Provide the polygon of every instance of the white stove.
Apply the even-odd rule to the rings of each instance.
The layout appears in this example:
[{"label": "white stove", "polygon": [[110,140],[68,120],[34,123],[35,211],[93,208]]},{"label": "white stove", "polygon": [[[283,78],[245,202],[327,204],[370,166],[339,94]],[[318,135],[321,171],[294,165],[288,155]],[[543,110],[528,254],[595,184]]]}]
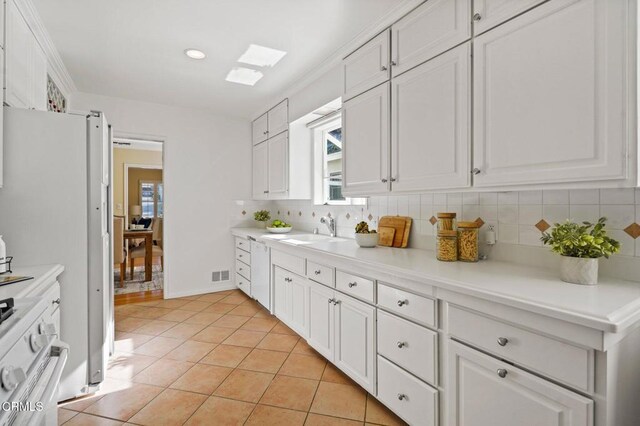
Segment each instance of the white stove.
[{"label": "white stove", "polygon": [[69,351],[68,345],[58,340],[58,332],[53,324],[47,323],[44,319],[49,303],[43,298],[7,299],[0,302],[0,317],[4,319],[0,324],[0,426],[25,425],[42,425],[57,424],[57,411],[56,406],[57,388]]}]

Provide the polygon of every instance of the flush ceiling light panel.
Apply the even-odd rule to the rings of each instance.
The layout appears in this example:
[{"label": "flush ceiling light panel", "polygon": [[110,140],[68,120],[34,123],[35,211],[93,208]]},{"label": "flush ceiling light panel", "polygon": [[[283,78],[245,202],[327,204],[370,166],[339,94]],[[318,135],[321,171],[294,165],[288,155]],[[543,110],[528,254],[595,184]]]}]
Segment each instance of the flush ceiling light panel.
[{"label": "flush ceiling light panel", "polygon": [[287,53],[287,52],[258,45],[250,44],[250,45],[243,55],[238,60],[238,62],[261,67],[274,67]]},{"label": "flush ceiling light panel", "polygon": [[259,71],[247,68],[241,67],[235,67],[228,73],[226,77],[226,81],[251,86],[255,85],[264,75]]},{"label": "flush ceiling light panel", "polygon": [[185,55],[186,55],[190,58],[200,60],[200,59],[204,59],[207,55],[205,53],[197,49],[189,48],[184,51]]}]

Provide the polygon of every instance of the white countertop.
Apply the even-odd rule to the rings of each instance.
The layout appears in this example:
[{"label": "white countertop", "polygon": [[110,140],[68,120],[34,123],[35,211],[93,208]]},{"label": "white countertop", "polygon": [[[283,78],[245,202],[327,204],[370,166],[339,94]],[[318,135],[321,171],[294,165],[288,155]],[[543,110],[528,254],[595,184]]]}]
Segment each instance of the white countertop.
[{"label": "white countertop", "polygon": [[267,242],[270,246],[290,251],[301,256],[321,256],[329,259],[333,257],[354,261],[370,269],[382,271],[415,281],[501,303],[608,332],[620,332],[640,321],[640,282],[634,282],[601,276],[597,286],[586,286],[566,283],[559,280],[559,271],[490,260],[473,263],[436,261],[434,251],[407,248],[403,249],[386,247],[360,248],[352,239],[340,239],[339,243],[328,240],[295,246],[281,241],[263,229],[249,228],[232,228],[233,235],[244,238],[250,237]]},{"label": "white countertop", "polygon": [[40,287],[56,279],[64,270],[64,266],[57,264],[50,265],[29,266],[13,268],[13,272],[6,275],[15,276],[30,276],[35,278],[28,280],[6,285],[0,286],[0,299],[13,298],[31,297],[40,293]]}]

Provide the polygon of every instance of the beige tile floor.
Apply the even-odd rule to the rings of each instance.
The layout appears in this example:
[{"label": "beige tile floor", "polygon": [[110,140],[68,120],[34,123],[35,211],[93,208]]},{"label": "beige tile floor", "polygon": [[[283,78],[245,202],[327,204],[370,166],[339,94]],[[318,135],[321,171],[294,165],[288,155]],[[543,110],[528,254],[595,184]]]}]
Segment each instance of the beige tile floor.
[{"label": "beige tile floor", "polygon": [[125,424],[148,425],[318,425],[404,425],[402,421],[312,349],[294,332],[241,292],[235,290],[197,296],[116,306],[116,352],[110,361],[105,383],[97,394],[62,404],[59,409],[59,423],[67,425],[120,425]]}]

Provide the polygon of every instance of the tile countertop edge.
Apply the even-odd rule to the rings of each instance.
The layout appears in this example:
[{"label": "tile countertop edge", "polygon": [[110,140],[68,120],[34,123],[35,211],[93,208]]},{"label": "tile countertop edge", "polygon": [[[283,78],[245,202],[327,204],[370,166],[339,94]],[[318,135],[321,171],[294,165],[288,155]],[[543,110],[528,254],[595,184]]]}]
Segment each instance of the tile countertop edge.
[{"label": "tile countertop edge", "polygon": [[15,298],[30,297],[39,293],[39,289],[43,284],[56,279],[64,270],[64,266],[59,264],[52,264],[48,265],[26,266],[14,267],[11,275],[26,276],[34,276],[32,280],[26,281],[0,286],[0,299],[12,297]]},{"label": "tile countertop edge", "polygon": [[[485,289],[469,280],[463,281],[437,274],[431,274],[404,267],[400,267],[390,264],[332,252],[320,244],[298,245],[287,244],[277,240],[265,239],[266,245],[300,256],[302,251],[313,255],[356,262],[379,272],[396,274],[401,278],[410,280],[499,303],[606,332],[619,333],[624,331],[640,321],[640,283],[621,280],[613,280],[617,283],[637,285],[636,295],[630,294],[629,302],[601,315],[592,312],[575,310],[554,303],[553,295],[549,297],[549,301],[542,302],[524,298],[494,289]],[[561,285],[564,285],[555,274],[542,272],[534,267],[503,262],[492,262],[489,267],[511,269],[514,281],[530,278],[537,279],[551,279]],[[232,228],[232,235],[244,238],[251,237],[259,239],[269,232],[253,228]],[[581,286],[570,284],[572,290],[585,291],[602,290],[608,284],[604,282],[596,286]],[[426,250],[412,249],[396,249],[407,252],[433,253]],[[489,265],[482,261],[479,265]]]}]

